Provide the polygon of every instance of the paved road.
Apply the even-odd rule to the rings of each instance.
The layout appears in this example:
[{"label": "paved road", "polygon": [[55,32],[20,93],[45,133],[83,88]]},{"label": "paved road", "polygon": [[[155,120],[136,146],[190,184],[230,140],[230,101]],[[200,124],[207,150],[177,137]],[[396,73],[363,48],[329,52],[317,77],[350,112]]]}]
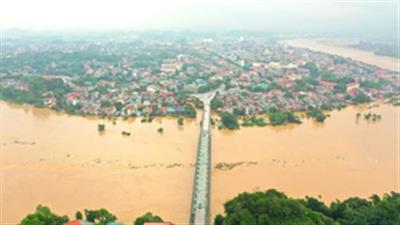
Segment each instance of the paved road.
[{"label": "paved road", "polygon": [[192,202],[190,220],[190,225],[204,225],[209,224],[210,179],[211,148],[210,125],[210,103],[212,98],[214,98],[216,92],[210,92],[212,93],[198,94],[193,96],[201,100],[204,104],[201,128],[198,147],[193,191],[192,198]]}]

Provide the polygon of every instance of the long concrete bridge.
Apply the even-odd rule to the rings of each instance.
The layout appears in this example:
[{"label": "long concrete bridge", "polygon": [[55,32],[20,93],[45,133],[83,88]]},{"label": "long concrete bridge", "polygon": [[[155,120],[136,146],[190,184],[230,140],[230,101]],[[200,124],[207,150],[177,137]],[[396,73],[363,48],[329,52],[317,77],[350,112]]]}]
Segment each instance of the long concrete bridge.
[{"label": "long concrete bridge", "polygon": [[210,179],[211,157],[211,146],[210,123],[210,103],[216,92],[196,95],[192,95],[199,99],[203,102],[204,106],[201,124],[201,127],[197,152],[196,166],[195,171],[193,190],[192,199],[190,219],[190,225],[203,225],[210,224],[209,218],[210,204]]}]

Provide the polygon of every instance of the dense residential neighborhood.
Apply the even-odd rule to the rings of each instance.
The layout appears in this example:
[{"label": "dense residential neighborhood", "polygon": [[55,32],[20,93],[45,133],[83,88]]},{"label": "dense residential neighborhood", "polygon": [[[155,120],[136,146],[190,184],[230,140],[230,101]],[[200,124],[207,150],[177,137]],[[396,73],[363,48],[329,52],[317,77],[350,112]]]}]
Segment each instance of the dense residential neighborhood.
[{"label": "dense residential neighborhood", "polygon": [[388,98],[399,95],[399,76],[393,71],[389,71],[346,58],[289,46],[284,42],[258,37],[234,37],[227,36],[208,38],[195,38],[154,36],[144,38],[140,35],[126,34],[107,39],[99,38],[75,39],[48,38],[31,41],[20,39],[5,39],[3,45],[3,66],[0,71],[1,98],[18,103],[27,103],[65,111],[72,114],[84,114],[108,116],[139,116],[184,115],[191,117],[196,116],[194,108],[200,104],[190,94],[203,93],[218,89],[218,93],[212,104],[212,109],[218,112],[227,112],[236,115],[254,115],[274,111],[286,112],[305,111],[316,109],[326,110],[343,107],[349,104],[367,102],[373,100]]}]

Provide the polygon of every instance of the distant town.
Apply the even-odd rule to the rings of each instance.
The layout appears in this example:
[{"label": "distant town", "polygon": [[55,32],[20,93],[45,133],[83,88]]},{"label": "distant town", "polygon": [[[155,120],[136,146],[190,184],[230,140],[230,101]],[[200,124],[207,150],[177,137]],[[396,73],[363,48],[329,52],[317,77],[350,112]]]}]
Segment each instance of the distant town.
[{"label": "distant town", "polygon": [[[201,108],[201,102],[192,97],[193,94],[204,93],[217,90],[217,94],[211,103],[211,108],[215,112],[237,116],[252,116],[269,113],[272,126],[292,122],[298,122],[297,118],[291,119],[291,115],[282,116],[278,113],[290,113],[302,111],[322,122],[325,118],[323,111],[371,101],[385,99],[398,104],[399,88],[399,77],[396,72],[383,69],[346,58],[289,46],[283,41],[269,38],[257,37],[219,36],[190,38],[155,35],[149,37],[144,34],[126,34],[111,37],[69,38],[45,37],[34,39],[15,38],[3,40],[3,60],[0,72],[1,99],[21,104],[26,103],[74,114],[123,117],[136,116],[151,117],[169,115],[196,117],[196,108]],[[244,125],[267,124],[252,117],[244,121]]]}]

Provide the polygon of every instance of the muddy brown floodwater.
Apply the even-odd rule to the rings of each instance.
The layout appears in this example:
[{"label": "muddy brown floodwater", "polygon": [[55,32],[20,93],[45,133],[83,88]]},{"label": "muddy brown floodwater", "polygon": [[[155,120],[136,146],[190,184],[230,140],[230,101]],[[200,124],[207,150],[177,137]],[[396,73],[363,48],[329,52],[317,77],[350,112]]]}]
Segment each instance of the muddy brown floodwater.
[{"label": "muddy brown floodwater", "polygon": [[[130,225],[138,215],[151,211],[178,224],[188,223],[189,216],[195,159],[199,130],[198,121],[187,121],[183,128],[178,127],[175,119],[168,118],[151,123],[141,123],[139,119],[126,121],[118,120],[115,126],[111,120],[89,117],[70,116],[45,109],[40,109],[1,102],[1,117],[2,184],[3,223],[16,224],[39,204],[49,205],[54,212],[72,217],[76,210],[104,207],[115,213],[120,220]],[[212,164],[223,163],[228,167],[212,170],[212,214],[222,213],[222,203],[241,192],[277,188],[294,197],[315,196],[321,195],[322,199],[327,202],[352,196],[366,197],[374,193],[380,194],[398,189],[398,138],[399,108],[382,104],[378,108],[349,107],[344,110],[331,112],[331,116],[323,125],[304,119],[304,124],[293,126],[254,128],[246,128],[233,132],[212,130]],[[356,112],[372,112],[382,114],[382,119],[376,122],[356,121]],[[102,135],[97,132],[98,123],[106,123],[106,130]],[[122,131],[131,132],[131,136],[121,136]],[[161,126],[165,131],[162,135],[156,131]]]},{"label": "muddy brown floodwater", "polygon": [[[320,196],[327,203],[336,199],[342,199],[352,196],[368,197],[374,193],[381,194],[391,191],[399,191],[398,181],[399,171],[398,161],[399,153],[399,108],[387,105],[380,105],[379,107],[370,109],[366,107],[349,107],[341,111],[333,111],[323,124],[319,124],[314,121],[303,119],[303,124],[290,126],[257,128],[243,128],[238,132],[213,132],[212,153],[214,163],[223,162],[254,162],[258,163],[233,168],[229,171],[213,170],[212,179],[212,210],[214,214],[223,212],[222,206],[225,201],[244,191],[260,191],[272,188],[280,190],[293,197]],[[357,112],[365,113],[372,112],[382,115],[383,120],[375,122],[368,122],[363,119],[356,120]]]},{"label": "muddy brown floodwater", "polygon": [[[1,102],[2,116],[2,138],[1,143],[3,159],[3,191],[4,217],[2,222],[16,224],[28,213],[33,211],[38,203],[47,205],[57,213],[73,216],[76,210],[91,209],[103,207],[116,214],[121,221],[132,224],[133,219],[148,211],[156,212],[169,220],[186,223],[189,219],[190,203],[194,170],[195,153],[199,127],[196,122],[186,123],[182,129],[177,126],[176,119],[163,119],[162,122],[141,123],[139,119],[128,121],[117,120],[114,126],[111,121],[93,117],[87,118],[56,113],[47,109],[38,109],[28,106],[19,106]],[[96,126],[100,123],[106,123],[105,134],[99,134]],[[156,132],[159,127],[165,128],[163,135]],[[122,131],[131,132],[131,136],[121,136]]]},{"label": "muddy brown floodwater", "polygon": [[341,46],[335,45],[333,41],[328,39],[323,41],[316,39],[295,39],[286,41],[287,44],[297,47],[303,48],[307,48],[314,51],[324,52],[329,54],[333,54],[340,55],[344,57],[349,57],[355,60],[380,67],[386,69],[394,71],[400,71],[400,59],[392,57],[387,56],[377,55],[372,52],[367,51],[358,49]]}]

